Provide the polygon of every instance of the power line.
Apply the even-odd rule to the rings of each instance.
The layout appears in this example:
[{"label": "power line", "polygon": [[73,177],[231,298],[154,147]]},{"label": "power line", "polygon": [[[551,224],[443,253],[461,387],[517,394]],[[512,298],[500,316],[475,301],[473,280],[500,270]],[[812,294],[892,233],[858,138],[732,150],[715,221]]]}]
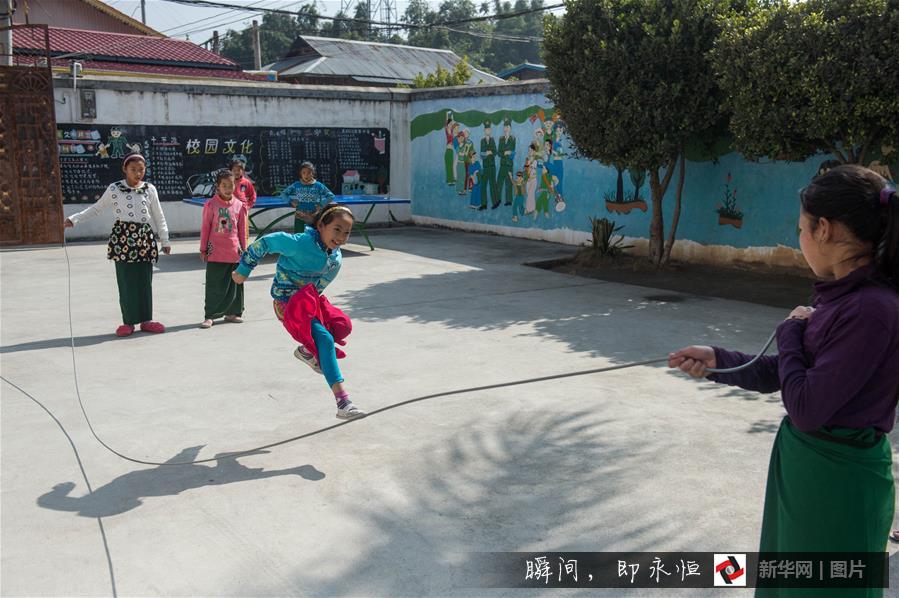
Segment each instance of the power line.
[{"label": "power line", "polygon": [[[239,9],[257,12],[295,16],[313,17],[324,20],[339,21],[369,25],[396,27],[400,24],[394,23],[348,17],[332,17],[304,11],[291,11],[283,9],[269,8],[256,8],[240,7],[211,0],[164,0],[170,2],[193,6],[207,6],[219,8]],[[402,29],[424,29],[433,28],[492,20],[501,20],[565,7],[565,4],[555,4],[506,13],[501,13],[448,21],[439,21],[432,23],[420,24],[402,23]]]}]

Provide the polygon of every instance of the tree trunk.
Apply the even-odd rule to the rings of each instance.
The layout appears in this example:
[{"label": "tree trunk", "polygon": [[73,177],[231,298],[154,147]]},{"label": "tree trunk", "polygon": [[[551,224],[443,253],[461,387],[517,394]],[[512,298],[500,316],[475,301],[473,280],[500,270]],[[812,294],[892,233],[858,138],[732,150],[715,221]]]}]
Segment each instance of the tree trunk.
[{"label": "tree trunk", "polygon": [[668,238],[665,247],[662,259],[662,264],[666,265],[669,263],[672,249],[676,238],[676,232],[680,216],[682,199],[682,194],[685,178],[685,155],[682,151],[680,159],[679,178],[676,192],[674,212],[671,225],[668,234]]},{"label": "tree trunk", "polygon": [[616,167],[617,173],[616,197],[616,201],[620,203],[624,201],[623,171],[621,167]]},{"label": "tree trunk", "polygon": [[650,169],[650,184],[652,209],[650,229],[649,252],[649,256],[650,260],[654,266],[659,267],[661,264],[663,253],[664,223],[662,209],[662,200],[664,193],[661,187],[658,168]]},{"label": "tree trunk", "polygon": [[662,208],[662,202],[675,168],[678,154],[669,159],[664,177],[660,180],[659,175],[659,168],[650,169],[650,183],[652,207],[652,212],[650,228],[649,257],[654,266],[659,267],[663,264],[664,250],[664,218]]}]

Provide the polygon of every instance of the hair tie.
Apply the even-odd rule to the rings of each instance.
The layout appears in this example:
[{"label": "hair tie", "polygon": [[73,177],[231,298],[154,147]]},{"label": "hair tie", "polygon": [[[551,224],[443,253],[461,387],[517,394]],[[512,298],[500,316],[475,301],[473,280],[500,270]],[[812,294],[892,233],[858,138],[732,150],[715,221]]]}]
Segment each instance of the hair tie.
[{"label": "hair tie", "polygon": [[141,154],[137,153],[132,153],[125,157],[123,162],[123,166],[128,164],[131,160],[139,160],[142,162],[146,163],[145,158]]},{"label": "hair tie", "polygon": [[338,204],[325,209],[322,213],[320,218],[322,218],[329,213],[337,210],[341,210],[346,212],[352,215],[352,211],[348,207]]},{"label": "hair tie", "polygon": [[895,192],[894,188],[890,186],[885,186],[880,192],[879,199],[881,205],[888,205],[891,197]]}]

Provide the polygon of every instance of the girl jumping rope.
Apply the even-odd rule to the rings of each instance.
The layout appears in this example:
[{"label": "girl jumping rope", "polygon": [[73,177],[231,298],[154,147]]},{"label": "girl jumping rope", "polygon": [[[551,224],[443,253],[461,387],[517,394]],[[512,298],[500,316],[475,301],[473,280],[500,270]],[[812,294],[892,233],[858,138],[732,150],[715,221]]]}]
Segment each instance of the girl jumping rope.
[{"label": "girl jumping rope", "polygon": [[364,416],[363,412],[350,401],[337,361],[338,357],[345,357],[343,351],[335,347],[335,342],[343,345],[351,330],[350,320],[343,312],[331,305],[321,293],[337,276],[342,262],[340,247],[346,243],[353,226],[354,218],[349,208],[335,204],[329,204],[316,212],[311,225],[306,227],[304,232],[295,234],[280,232],[265,235],[249,246],[232,277],[236,283],[242,284],[265,254],[280,253],[271,290],[275,314],[294,339],[300,343],[293,355],[318,373],[323,374],[334,395],[337,405],[336,418],[351,419]]},{"label": "girl jumping rope", "polygon": [[140,154],[132,154],[124,158],[122,169],[125,174],[125,179],[111,184],[95,204],[80,212],[69,216],[64,223],[65,228],[71,228],[98,215],[108,208],[113,209],[116,217],[108,243],[107,257],[115,262],[116,273],[123,324],[116,329],[116,335],[122,337],[130,336],[138,323],[142,331],[161,334],[166,328],[160,323],[152,320],[152,263],[158,260],[158,250],[154,226],[161,241],[163,252],[167,254],[171,252],[166,221],[154,185],[142,181],[146,171],[145,159]]},{"label": "girl jumping rope", "polygon": [[[821,281],[815,284],[817,296],[813,307],[799,306],[777,328],[778,355],[764,357],[740,372],[707,375],[706,368],[727,368],[748,362],[749,356],[715,347],[691,346],[669,355],[669,364],[697,377],[760,392],[780,391],[787,414],[780,424],[770,459],[759,552],[883,552],[893,518],[894,494],[890,444],[885,434],[893,428],[899,390],[899,197],[880,175],[857,165],[842,165],[814,178],[800,193],[799,244],[806,261]],[[882,589],[839,590],[839,596],[881,596]],[[759,587],[756,595],[791,595],[788,591]]]},{"label": "girl jumping rope", "polygon": [[206,328],[212,327],[214,319],[224,317],[227,322],[241,323],[244,306],[243,286],[235,283],[231,276],[238,264],[242,253],[246,248],[246,230],[247,206],[234,196],[235,178],[232,171],[223,169],[216,173],[216,194],[205,203],[203,210],[201,224],[200,257],[206,264],[204,320],[199,327]]}]

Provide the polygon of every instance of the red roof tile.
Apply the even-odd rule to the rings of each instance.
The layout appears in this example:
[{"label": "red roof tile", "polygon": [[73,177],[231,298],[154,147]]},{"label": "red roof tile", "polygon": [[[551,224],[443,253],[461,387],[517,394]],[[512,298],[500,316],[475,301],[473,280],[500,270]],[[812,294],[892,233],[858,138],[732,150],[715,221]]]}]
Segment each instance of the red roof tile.
[{"label": "red roof tile", "polygon": [[[187,67],[159,64],[142,64],[89,60],[78,60],[84,70],[106,71],[111,74],[120,73],[144,73],[163,76],[173,76],[195,78],[222,78],[236,80],[259,81],[269,81],[265,75],[250,74],[239,70],[233,70],[221,68],[209,68]],[[51,58],[52,66],[68,68],[74,59],[61,59]],[[38,61],[41,57],[17,57],[16,64],[32,64]]]},{"label": "red roof tile", "polygon": [[[105,57],[185,63],[199,63],[214,64],[233,68],[237,66],[234,62],[206,50],[188,41],[144,35],[114,33],[64,28],[49,27],[50,54],[72,54],[76,53],[80,56]],[[24,50],[43,50],[43,35],[36,30],[14,29],[13,34],[13,48]]]}]

